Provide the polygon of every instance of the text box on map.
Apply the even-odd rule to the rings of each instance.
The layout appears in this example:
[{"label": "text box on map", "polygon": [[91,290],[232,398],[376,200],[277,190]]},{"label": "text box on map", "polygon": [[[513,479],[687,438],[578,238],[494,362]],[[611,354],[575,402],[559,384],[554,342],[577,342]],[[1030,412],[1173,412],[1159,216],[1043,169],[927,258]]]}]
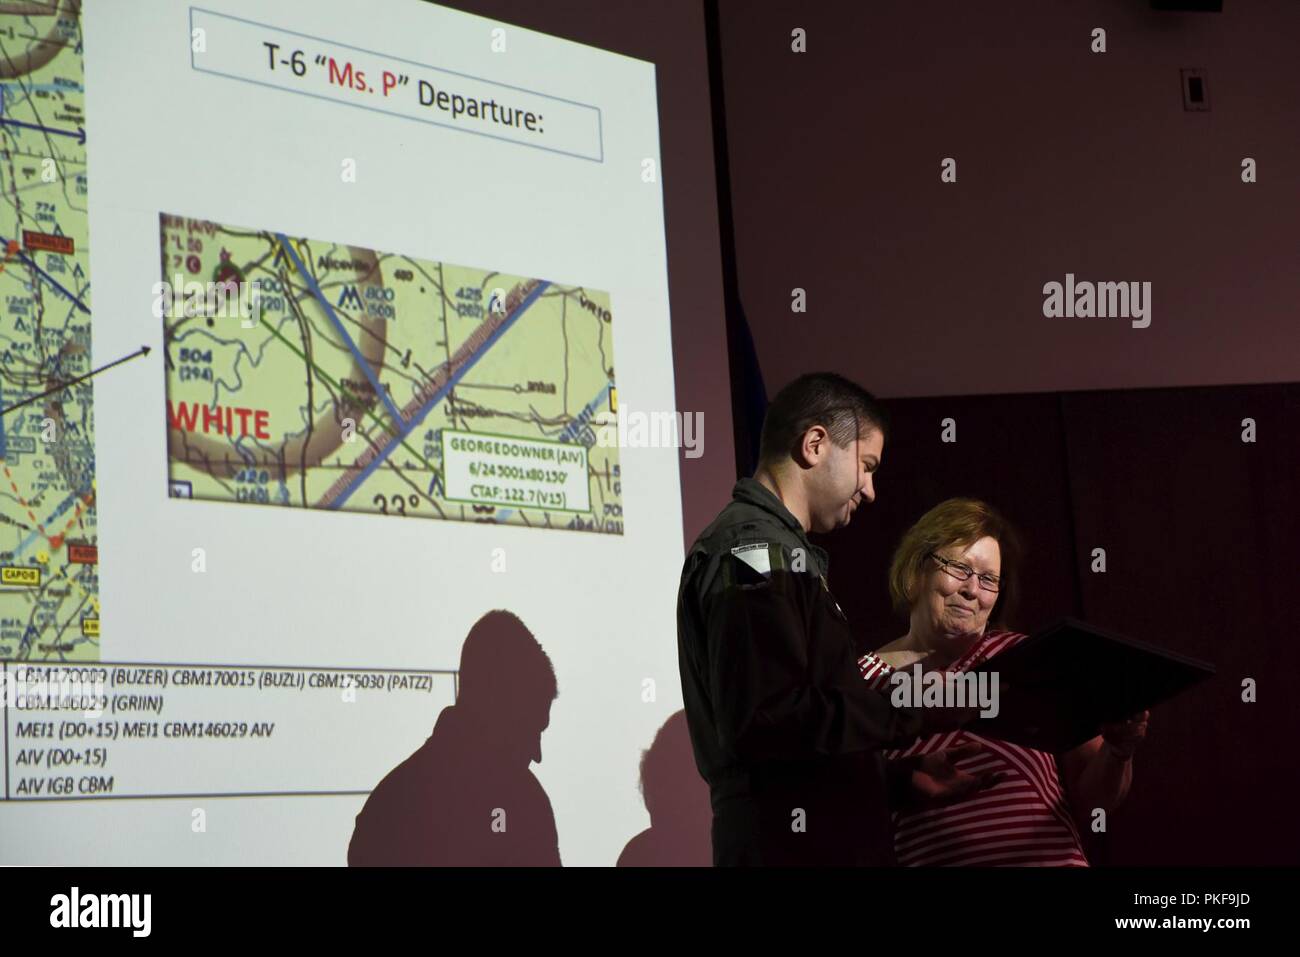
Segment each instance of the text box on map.
[{"label": "text box on map", "polygon": [[517,508],[546,508],[557,511],[588,512],[590,508],[588,449],[581,445],[442,429],[442,443],[445,492],[448,500]]}]

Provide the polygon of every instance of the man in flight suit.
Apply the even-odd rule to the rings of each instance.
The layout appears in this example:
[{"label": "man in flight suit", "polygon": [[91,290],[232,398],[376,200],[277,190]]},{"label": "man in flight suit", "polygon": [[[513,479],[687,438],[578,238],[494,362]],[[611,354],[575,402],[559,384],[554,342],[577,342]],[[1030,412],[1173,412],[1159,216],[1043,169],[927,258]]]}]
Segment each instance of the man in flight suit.
[{"label": "man in flight suit", "polygon": [[[697,765],[711,789],[714,865],[865,865],[894,863],[888,800],[909,801],[918,767],[883,761],[881,749],[908,746],[918,735],[970,719],[969,715],[938,717],[892,706],[886,694],[870,690],[860,676],[857,651],[847,620],[827,586],[827,554],[806,537],[846,525],[857,508],[875,498],[871,476],[882,461],[886,416],[870,393],[841,376],[818,372],[798,378],[774,397],[764,420],[757,473],[736,483],[731,501],[687,552],[677,605],[679,660],[686,715]],[[937,772],[927,784],[930,795],[954,795],[983,782]]]}]

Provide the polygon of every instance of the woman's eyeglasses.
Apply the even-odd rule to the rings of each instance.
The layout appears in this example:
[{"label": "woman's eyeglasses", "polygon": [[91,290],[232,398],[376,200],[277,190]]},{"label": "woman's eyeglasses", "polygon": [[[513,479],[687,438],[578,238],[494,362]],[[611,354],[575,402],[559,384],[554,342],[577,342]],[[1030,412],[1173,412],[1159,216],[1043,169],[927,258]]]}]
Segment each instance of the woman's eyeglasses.
[{"label": "woman's eyeglasses", "polygon": [[[927,555],[940,563],[943,571],[951,577],[962,582],[969,580],[971,576],[976,574],[974,569],[963,563],[944,558],[932,552]],[[978,577],[979,586],[990,592],[997,592],[1000,587],[1000,577],[981,573]]]}]

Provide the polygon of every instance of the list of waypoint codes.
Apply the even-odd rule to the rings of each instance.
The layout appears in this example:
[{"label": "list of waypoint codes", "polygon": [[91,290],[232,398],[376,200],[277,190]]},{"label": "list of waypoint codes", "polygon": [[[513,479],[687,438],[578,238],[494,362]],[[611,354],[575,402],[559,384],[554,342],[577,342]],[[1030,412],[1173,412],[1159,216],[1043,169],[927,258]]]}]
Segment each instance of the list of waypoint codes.
[{"label": "list of waypoint codes", "polygon": [[440,710],[455,700],[455,671],[142,663],[106,663],[93,666],[33,665],[23,662],[2,662],[0,706],[3,711],[4,800],[34,800],[366,793],[392,764],[382,748],[357,761],[342,763],[319,760],[320,742],[353,739],[394,742],[395,751],[426,736]]}]

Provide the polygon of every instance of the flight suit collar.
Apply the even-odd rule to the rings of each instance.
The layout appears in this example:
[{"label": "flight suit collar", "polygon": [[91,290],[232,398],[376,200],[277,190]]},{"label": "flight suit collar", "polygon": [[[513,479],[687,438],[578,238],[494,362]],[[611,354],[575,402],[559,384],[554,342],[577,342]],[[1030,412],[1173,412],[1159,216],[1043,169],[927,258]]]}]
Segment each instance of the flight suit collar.
[{"label": "flight suit collar", "polygon": [[825,550],[811,543],[802,525],[777,496],[758,481],[750,476],[739,479],[733,488],[733,499],[761,509],[771,514],[789,528],[793,534],[797,536],[801,543],[817,560],[820,573],[824,578],[828,573],[829,558]]}]

